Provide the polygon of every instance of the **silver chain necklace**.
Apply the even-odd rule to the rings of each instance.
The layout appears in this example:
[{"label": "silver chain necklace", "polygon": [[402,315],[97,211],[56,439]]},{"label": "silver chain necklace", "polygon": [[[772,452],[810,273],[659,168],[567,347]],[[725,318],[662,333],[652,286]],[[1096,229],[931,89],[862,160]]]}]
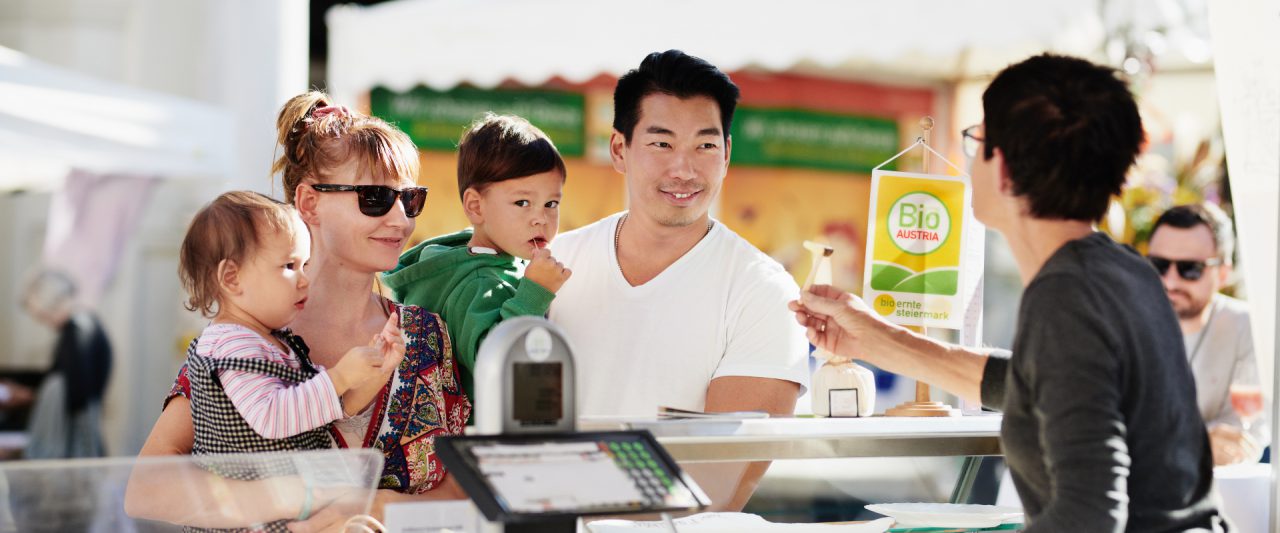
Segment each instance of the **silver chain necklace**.
[{"label": "silver chain necklace", "polygon": [[[614,243],[615,258],[620,272],[626,280],[626,276],[621,264],[620,253],[620,234],[623,226],[629,217],[629,213],[625,213],[620,220],[615,230]],[[703,236],[704,239],[708,235],[712,228],[714,223],[710,218]]]}]

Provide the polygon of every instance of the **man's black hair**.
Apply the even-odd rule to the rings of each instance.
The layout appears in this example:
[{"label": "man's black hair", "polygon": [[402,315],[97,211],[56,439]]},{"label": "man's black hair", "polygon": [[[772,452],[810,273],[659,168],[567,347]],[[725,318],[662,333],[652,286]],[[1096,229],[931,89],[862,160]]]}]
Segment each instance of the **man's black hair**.
[{"label": "man's black hair", "polygon": [[705,60],[686,54],[679,50],[650,53],[637,69],[630,70],[618,80],[614,94],[614,129],[622,134],[628,143],[640,118],[640,104],[645,97],[655,93],[667,94],[683,99],[701,96],[709,97],[718,104],[724,138],[728,138],[734,112],[740,93],[738,88],[727,75]]},{"label": "man's black hair", "polygon": [[1151,231],[1152,237],[1162,225],[1183,229],[1189,229],[1202,224],[1209,229],[1212,235],[1216,253],[1218,258],[1230,263],[1234,252],[1235,240],[1233,232],[1233,225],[1229,217],[1219,208],[1211,204],[1192,204],[1176,206],[1164,212],[1153,224]]}]

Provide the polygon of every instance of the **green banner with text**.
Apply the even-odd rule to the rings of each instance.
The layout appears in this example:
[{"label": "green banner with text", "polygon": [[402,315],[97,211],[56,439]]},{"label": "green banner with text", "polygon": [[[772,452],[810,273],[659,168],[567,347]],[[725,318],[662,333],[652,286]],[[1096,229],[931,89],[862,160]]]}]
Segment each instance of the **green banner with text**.
[{"label": "green banner with text", "polygon": [[488,90],[469,88],[457,88],[443,92],[421,87],[404,92],[398,92],[379,87],[371,90],[370,101],[372,113],[404,130],[420,149],[455,151],[459,139],[468,125],[488,112],[521,116],[545,132],[553,141],[563,156],[581,156],[584,151],[584,123],[585,101],[583,94],[541,90]]},{"label": "green banner with text", "polygon": [[[898,124],[890,119],[836,114],[805,110],[739,107],[735,114],[732,129],[732,160],[734,164],[757,166],[802,167],[828,170],[869,173],[878,165],[899,152]],[[884,167],[891,170],[895,166],[891,164]]]}]

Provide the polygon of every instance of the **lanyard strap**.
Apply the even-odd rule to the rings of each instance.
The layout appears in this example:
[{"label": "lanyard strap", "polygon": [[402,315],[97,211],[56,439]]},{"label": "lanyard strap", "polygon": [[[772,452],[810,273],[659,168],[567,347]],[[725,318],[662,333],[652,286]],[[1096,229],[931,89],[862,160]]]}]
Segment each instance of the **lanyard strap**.
[{"label": "lanyard strap", "polygon": [[874,168],[873,171],[877,170],[899,158],[917,146],[923,146],[929,152],[935,155],[953,169],[963,176],[969,176],[964,170],[954,164],[944,156],[932,148],[929,144],[925,143],[922,137],[918,137],[916,141],[900,152]]}]

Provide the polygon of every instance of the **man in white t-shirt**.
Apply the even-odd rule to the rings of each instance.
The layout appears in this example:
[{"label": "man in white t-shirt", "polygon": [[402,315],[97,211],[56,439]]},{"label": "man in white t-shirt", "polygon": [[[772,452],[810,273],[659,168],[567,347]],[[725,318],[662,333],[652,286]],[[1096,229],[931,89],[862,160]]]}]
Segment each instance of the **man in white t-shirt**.
[{"label": "man in white t-shirt", "polygon": [[650,54],[640,66],[620,78],[614,94],[615,112],[610,152],[615,170],[625,175],[629,210],[560,236],[551,245],[554,255],[574,272],[551,305],[550,318],[563,329],[574,344],[579,415],[613,415],[656,416],[660,406],[720,412],[752,409],[788,416],[807,383],[808,342],[785,305],[800,292],[792,277],[776,262],[707,214],[724,181],[730,158],[729,129],[739,92],[728,76],[704,60],[674,50]]}]

